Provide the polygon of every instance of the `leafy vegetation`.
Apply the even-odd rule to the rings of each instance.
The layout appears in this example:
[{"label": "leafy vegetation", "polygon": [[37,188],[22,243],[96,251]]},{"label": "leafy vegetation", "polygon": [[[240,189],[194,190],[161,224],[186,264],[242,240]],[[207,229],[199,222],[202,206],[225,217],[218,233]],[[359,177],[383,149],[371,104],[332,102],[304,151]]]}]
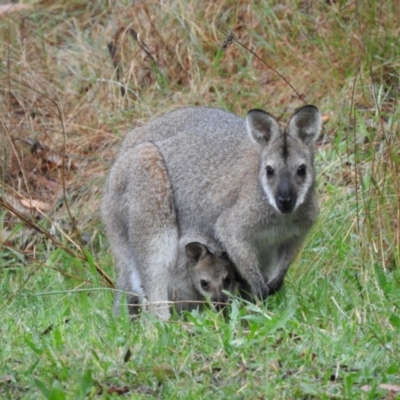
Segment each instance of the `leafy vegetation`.
[{"label": "leafy vegetation", "polygon": [[[398,9],[395,1],[243,1],[86,2],[79,0],[52,2],[45,0],[14,5],[13,9],[0,8],[0,139],[2,144],[0,155],[0,300],[2,345],[0,349],[0,397],[13,399],[116,398],[259,398],[316,399],[339,398],[392,399],[400,397],[400,248],[400,104],[400,59]],[[284,121],[303,102],[317,105],[324,116],[324,132],[317,145],[318,188],[321,214],[303,250],[290,269],[284,290],[261,305],[234,299],[225,316],[211,310],[174,317],[166,324],[145,315],[132,322],[126,314],[116,319],[111,312],[114,274],[109,248],[99,220],[98,207],[105,175],[125,131],[175,107],[191,104],[223,107],[244,116],[249,108],[264,108]],[[233,31],[233,42],[225,41]]]}]

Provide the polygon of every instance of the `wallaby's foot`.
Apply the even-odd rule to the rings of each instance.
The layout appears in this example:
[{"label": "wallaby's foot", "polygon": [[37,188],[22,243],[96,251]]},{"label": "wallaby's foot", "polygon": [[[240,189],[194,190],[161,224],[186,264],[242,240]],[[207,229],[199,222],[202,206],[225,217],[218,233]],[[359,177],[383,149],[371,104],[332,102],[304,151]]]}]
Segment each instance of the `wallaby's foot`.
[{"label": "wallaby's foot", "polygon": [[137,316],[140,312],[143,306],[140,302],[140,300],[139,296],[131,294],[130,293],[127,297],[127,299],[129,314],[132,316]]},{"label": "wallaby's foot", "polygon": [[151,314],[160,319],[163,321],[168,321],[170,317],[170,312],[169,303],[167,302],[159,302],[156,304],[149,304],[149,306],[148,310],[149,310]]},{"label": "wallaby's foot", "polygon": [[266,286],[264,282],[262,282],[262,285],[257,285],[257,287],[253,287],[252,290],[252,294],[255,299],[260,299],[258,300],[263,301],[271,294],[269,289],[267,285]]}]

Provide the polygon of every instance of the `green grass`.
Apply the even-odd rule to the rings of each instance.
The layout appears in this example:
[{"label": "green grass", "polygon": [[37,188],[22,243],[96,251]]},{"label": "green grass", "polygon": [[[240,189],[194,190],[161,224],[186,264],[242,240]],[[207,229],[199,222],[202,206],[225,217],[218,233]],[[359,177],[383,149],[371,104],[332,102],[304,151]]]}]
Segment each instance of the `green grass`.
[{"label": "green grass", "polygon": [[[282,399],[400,399],[400,128],[400,58],[397,2],[310,2],[306,1],[214,2],[174,1],[155,3],[101,2],[94,4],[76,0],[72,2],[42,2],[31,10],[14,12],[0,19],[0,143],[0,205],[0,318],[0,398],[18,399],[151,398]],[[316,153],[317,183],[321,209],[318,220],[288,274],[284,289],[260,306],[235,299],[224,317],[211,310],[176,316],[165,324],[146,314],[132,322],[124,312],[118,319],[112,315],[113,290],[103,276],[115,277],[109,247],[97,214],[103,180],[125,131],[157,115],[182,105],[195,104],[222,107],[244,115],[249,108],[260,107],[285,120],[303,102],[271,68],[279,72],[308,103],[316,104],[327,119]],[[223,53],[218,48],[232,28],[238,41],[257,53],[271,69],[234,41]],[[42,213],[22,205],[21,198],[43,201],[51,209]],[[113,61],[106,48],[111,41],[117,50]],[[125,30],[129,27],[139,34],[139,42]],[[63,153],[67,156],[64,173],[60,167]],[[43,147],[32,147],[34,139]],[[391,391],[382,384],[393,384]]]}]

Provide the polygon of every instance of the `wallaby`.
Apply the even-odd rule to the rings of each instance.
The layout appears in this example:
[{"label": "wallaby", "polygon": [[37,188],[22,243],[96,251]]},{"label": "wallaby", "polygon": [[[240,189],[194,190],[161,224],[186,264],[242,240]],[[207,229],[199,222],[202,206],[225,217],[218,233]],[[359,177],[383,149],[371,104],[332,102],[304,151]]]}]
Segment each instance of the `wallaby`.
[{"label": "wallaby", "polygon": [[[173,295],[181,301],[178,310],[191,307],[183,301],[204,300],[206,293],[213,302],[225,299],[222,290],[234,290],[234,269],[231,263],[220,255],[221,250],[216,242],[201,238],[192,230],[179,239],[172,189],[162,155],[154,144],[146,142],[133,147],[124,157],[117,157],[106,182],[102,204],[102,216],[112,248],[118,273],[117,292],[114,304],[114,313],[119,314],[121,296],[123,291],[128,293],[127,298],[130,314],[136,314],[142,305],[149,303],[149,310],[166,321],[170,315],[168,303]],[[208,290],[202,285],[202,280],[208,284]],[[205,244],[188,242],[200,241]]]},{"label": "wallaby", "polygon": [[[119,204],[130,202],[130,214],[122,213],[115,229],[127,232],[133,214],[146,207],[151,198],[153,189],[156,197],[165,190],[165,180],[173,193],[173,199],[161,203],[156,213],[152,208],[153,224],[157,224],[161,217],[175,207],[176,219],[161,227],[156,234],[152,234],[151,245],[135,253],[135,262],[159,263],[155,271],[167,271],[176,263],[175,253],[168,253],[179,239],[196,229],[204,237],[214,240],[225,249],[241,277],[250,287],[253,295],[263,299],[280,288],[294,255],[298,252],[318,214],[318,207],[314,187],[315,181],[313,144],[320,135],[322,121],[316,106],[308,105],[299,109],[291,118],[286,128],[281,128],[275,118],[266,112],[255,109],[249,111],[245,120],[232,113],[214,108],[184,108],[162,116],[127,134],[109,178],[111,197],[103,208],[104,219],[113,218],[112,213],[108,217],[105,208],[115,208],[115,201]],[[166,168],[166,179],[153,178],[149,191],[135,190],[136,194],[131,194],[131,187],[140,187],[145,184],[137,172],[132,170],[131,161],[142,145],[136,146],[142,140],[152,140],[162,155]],[[137,231],[138,237],[129,237],[130,242],[136,242],[141,236],[150,234],[150,229],[142,221],[145,232]],[[159,167],[143,160],[141,168],[151,169],[156,176]],[[148,280],[154,279],[154,286],[164,277],[157,273]],[[124,182],[124,190],[118,190],[119,182]],[[164,249],[156,254],[154,249]]]}]

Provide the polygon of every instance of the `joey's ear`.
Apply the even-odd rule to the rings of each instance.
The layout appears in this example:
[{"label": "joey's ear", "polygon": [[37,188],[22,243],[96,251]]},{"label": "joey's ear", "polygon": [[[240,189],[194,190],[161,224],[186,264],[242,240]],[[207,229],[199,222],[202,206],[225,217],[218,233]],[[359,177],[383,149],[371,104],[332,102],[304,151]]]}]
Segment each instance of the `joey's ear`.
[{"label": "joey's ear", "polygon": [[313,144],[318,138],[321,132],[322,122],[320,114],[318,108],[312,105],[307,105],[297,110],[290,120],[289,125],[289,134],[294,137],[297,137],[307,145]]},{"label": "joey's ear", "polygon": [[246,124],[247,130],[251,138],[259,145],[264,146],[273,140],[279,137],[280,133],[280,128],[278,123],[275,118],[266,112],[258,109],[253,109],[248,112],[246,119]]},{"label": "joey's ear", "polygon": [[204,244],[197,242],[193,242],[188,244],[185,246],[185,253],[188,260],[193,263],[198,263],[198,262],[209,254],[209,250],[208,249]]}]

